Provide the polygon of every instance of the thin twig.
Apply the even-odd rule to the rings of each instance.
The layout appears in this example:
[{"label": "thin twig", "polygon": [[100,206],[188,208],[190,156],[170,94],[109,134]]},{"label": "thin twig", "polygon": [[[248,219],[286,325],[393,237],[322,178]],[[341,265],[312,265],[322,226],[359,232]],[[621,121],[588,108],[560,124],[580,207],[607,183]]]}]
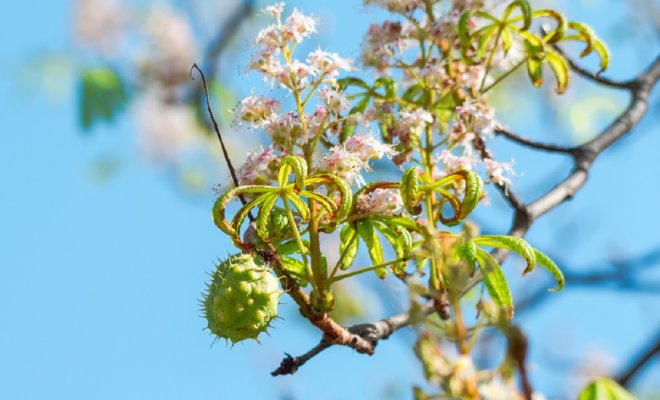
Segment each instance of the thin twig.
[{"label": "thin twig", "polygon": [[651,340],[649,344],[645,347],[629,366],[628,366],[616,377],[616,381],[622,386],[627,387],[630,385],[638,373],[654,358],[660,353],[660,329]]},{"label": "thin twig", "polygon": [[[235,169],[230,158],[225,144],[222,137],[220,129],[212,109],[210,101],[206,79],[204,74],[197,64],[194,63],[190,71],[190,76],[192,80],[196,80],[193,75],[193,70],[197,70],[202,79],[202,80],[206,102],[207,110],[212,122],[215,132],[220,143],[224,158],[231,175],[233,183],[236,187],[240,186]],[[244,205],[246,200],[241,199]]]},{"label": "thin twig", "polygon": [[551,144],[537,142],[530,139],[514,133],[508,130],[499,124],[494,130],[496,134],[501,135],[515,142],[528,147],[544,151],[562,153],[574,155],[577,153],[577,149],[573,147],[568,147]]}]

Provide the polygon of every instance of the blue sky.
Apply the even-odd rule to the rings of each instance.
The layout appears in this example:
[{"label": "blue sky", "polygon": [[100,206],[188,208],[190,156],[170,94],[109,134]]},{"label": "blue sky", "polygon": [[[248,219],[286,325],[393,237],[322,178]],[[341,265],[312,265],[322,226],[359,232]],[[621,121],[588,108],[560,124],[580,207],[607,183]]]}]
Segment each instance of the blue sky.
[{"label": "blue sky", "polygon": [[[239,398],[362,399],[409,398],[411,381],[420,382],[419,368],[409,349],[410,331],[381,344],[373,357],[364,357],[344,348],[329,350],[291,377],[272,379],[269,374],[285,352],[300,353],[318,342],[318,334],[297,319],[293,306],[284,306],[284,319],[262,343],[239,344],[231,351],[221,343],[211,347],[196,303],[213,260],[230,253],[229,242],[210,222],[211,195],[194,200],[179,191],[165,172],[144,162],[135,151],[132,126],[125,121],[97,129],[92,136],[80,135],[74,98],[55,103],[17,83],[21,65],[32,57],[52,51],[70,52],[70,2],[29,0],[10,3],[0,30],[0,106],[2,121],[0,136],[0,181],[4,187],[0,200],[0,398],[6,399],[126,399]],[[577,267],[596,263],[616,254],[635,254],[659,246],[657,201],[660,188],[652,182],[659,172],[657,122],[649,115],[632,135],[602,156],[595,165],[589,182],[574,200],[544,217],[530,232],[529,241]],[[562,362],[589,351],[606,353],[623,363],[660,324],[658,296],[572,289],[518,319],[532,339],[533,380],[536,386],[550,394],[561,382]],[[613,49],[611,77],[630,77],[652,60],[659,48],[657,40],[625,41],[615,27],[624,19],[621,3],[608,0],[606,8],[591,4],[564,6],[569,16],[592,24]],[[300,1],[295,4],[322,17],[321,46],[350,55],[357,55],[357,38],[377,16],[364,13],[356,2],[344,0],[330,3]],[[565,160],[521,152],[518,148],[498,142],[496,153],[516,159],[521,174],[515,183],[527,200],[531,199],[567,168]],[[543,140],[571,143],[566,124],[556,123],[536,101],[518,105],[514,100],[511,113],[503,117],[515,130]],[[101,185],[90,178],[90,166],[110,152],[123,155],[121,171]],[[492,206],[481,209],[476,217],[500,232],[508,228],[508,214],[494,193]],[[612,93],[583,84],[566,101],[579,101],[581,95],[608,96]],[[638,381],[638,388],[652,387],[660,371],[657,365]],[[605,125],[611,116],[603,115],[593,119],[596,128]],[[542,92],[525,89],[524,93],[540,99]],[[249,86],[233,83],[237,91],[249,92]],[[614,96],[613,104],[624,105],[626,98]],[[392,312],[398,305],[385,303],[384,312]],[[524,284],[518,274],[511,276],[516,286]]]}]

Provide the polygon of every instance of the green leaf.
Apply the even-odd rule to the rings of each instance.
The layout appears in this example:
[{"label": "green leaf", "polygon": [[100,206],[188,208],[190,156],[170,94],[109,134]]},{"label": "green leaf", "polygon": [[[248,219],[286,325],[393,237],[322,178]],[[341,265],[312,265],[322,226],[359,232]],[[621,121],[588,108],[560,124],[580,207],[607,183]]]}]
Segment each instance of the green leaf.
[{"label": "green leaf", "polygon": [[358,234],[349,223],[342,227],[340,234],[340,245],[339,252],[341,257],[339,261],[340,265],[340,269],[345,270],[351,266],[357,254],[359,246]]},{"label": "green leaf", "polygon": [[564,93],[568,86],[569,80],[569,66],[567,60],[561,55],[554,50],[548,49],[546,52],[546,60],[553,72],[555,76],[557,84],[555,91],[559,94]]},{"label": "green leaf", "polygon": [[636,400],[636,398],[617,383],[609,378],[598,378],[586,386],[580,394],[577,400]]},{"label": "green leaf", "polygon": [[597,38],[593,43],[594,49],[600,58],[600,70],[596,73],[598,74],[604,71],[608,68],[609,64],[610,55],[609,50],[603,41]]},{"label": "green leaf", "polygon": [[[285,242],[276,248],[278,254],[283,255],[296,254],[300,254],[300,250],[296,239]],[[303,240],[304,249],[303,250],[305,254],[309,254],[309,243],[307,240]]]},{"label": "green leaf", "polygon": [[534,250],[536,262],[551,273],[557,282],[557,286],[553,289],[549,289],[549,291],[555,292],[560,290],[564,287],[565,281],[563,274],[560,269],[552,260],[539,250]]},{"label": "green leaf", "polygon": [[506,249],[513,251],[518,254],[526,260],[527,264],[526,268],[522,274],[525,275],[533,270],[537,262],[534,249],[523,239],[515,236],[495,235],[483,235],[472,240],[478,245]]},{"label": "green leaf", "polygon": [[371,98],[369,95],[364,95],[360,101],[352,108],[350,109],[349,114],[360,113],[364,112],[368,106]]},{"label": "green leaf", "polygon": [[369,85],[362,80],[358,78],[352,77],[345,77],[347,78],[342,78],[337,80],[338,86],[339,84],[339,89],[340,91],[344,91],[347,87],[352,86],[357,86],[364,89],[369,89]]},{"label": "green leaf", "polygon": [[541,87],[543,83],[542,68],[542,61],[531,57],[527,59],[527,64],[528,74],[530,79],[532,83],[535,87]]},{"label": "green leaf", "polygon": [[101,67],[86,70],[82,73],[80,83],[79,101],[80,123],[84,129],[88,129],[98,120],[112,121],[126,105],[129,99],[127,89],[125,85],[118,74],[114,72],[111,68]]},{"label": "green leaf", "polygon": [[597,38],[594,32],[591,27],[583,23],[577,22],[569,22],[568,25],[569,28],[575,30],[579,35],[586,45],[585,49],[581,52],[580,57],[584,57],[589,54],[593,51],[593,42]]},{"label": "green leaf", "polygon": [[472,270],[470,275],[474,275],[474,271],[477,261],[477,247],[473,240],[467,239],[459,242],[454,248],[454,254],[457,259],[467,261]]},{"label": "green leaf", "polygon": [[521,12],[524,23],[522,29],[527,31],[531,25],[532,21],[532,12],[530,4],[527,0],[515,0],[508,5],[504,12],[502,20],[507,20],[511,13],[517,7]]},{"label": "green leaf", "polygon": [[307,176],[307,169],[308,169],[306,161],[302,157],[296,156],[286,156],[281,161],[281,165],[278,174],[278,182],[280,187],[284,187],[288,182],[288,176],[293,169],[295,181],[295,187],[298,192],[304,189],[304,180]]},{"label": "green leaf", "polygon": [[327,196],[323,194],[305,190],[300,192],[300,195],[308,198],[313,200],[318,203],[327,211],[330,216],[334,215],[337,210],[337,207],[333,200]]},{"label": "green leaf", "polygon": [[280,257],[281,262],[283,267],[289,272],[302,288],[308,285],[306,270],[303,262],[295,258],[289,257]]},{"label": "green leaf", "polygon": [[[391,227],[381,222],[378,222],[373,224],[377,230],[381,233],[390,244],[395,251],[397,258],[403,258],[408,254],[404,248],[399,240],[399,233],[395,232]],[[393,268],[399,270],[403,269],[405,271],[406,262],[402,262],[393,265]]]},{"label": "green leaf", "polygon": [[266,198],[261,202],[263,203],[260,208],[257,217],[256,221],[256,225],[257,233],[261,239],[265,241],[269,241],[269,238],[273,236],[269,230],[269,225],[271,213],[276,202],[278,198],[278,194],[267,194],[260,197]]},{"label": "green leaf", "polygon": [[419,173],[417,167],[412,167],[404,172],[400,188],[400,192],[404,208],[413,215],[418,215],[421,211],[421,207],[419,207],[419,201],[420,201],[418,192],[419,188]]},{"label": "green leaf", "polygon": [[466,49],[471,46],[471,41],[469,29],[469,21],[472,15],[470,10],[463,13],[460,17],[457,25],[459,40],[462,47]]},{"label": "green leaf", "polygon": [[303,222],[307,222],[310,216],[310,212],[308,207],[306,203],[297,195],[293,193],[289,193],[284,197],[284,201],[289,200],[294,206],[297,210]]},{"label": "green leaf", "polygon": [[477,248],[477,261],[482,273],[484,282],[489,293],[493,299],[499,306],[505,310],[509,319],[513,319],[513,303],[510,291],[504,274],[495,258],[484,250]]},{"label": "green leaf", "polygon": [[512,46],[513,42],[512,34],[511,33],[509,29],[503,29],[501,32],[501,37],[504,53],[504,55],[507,55]]},{"label": "green leaf", "polygon": [[264,194],[259,196],[241,207],[234,216],[232,221],[232,225],[233,231],[231,235],[235,243],[240,242],[240,229],[245,220],[252,209],[258,206],[268,199],[272,195],[268,194]]},{"label": "green leaf", "polygon": [[445,218],[440,214],[440,221],[447,226],[453,226],[458,224],[468,217],[471,212],[475,209],[483,194],[483,184],[481,179],[476,172],[465,170],[459,170],[447,176],[439,181],[435,186],[444,186],[459,180],[465,180],[465,192],[462,200],[457,208],[455,197],[449,193],[441,189],[435,190],[449,200],[455,212],[454,216],[450,218]]},{"label": "green leaf", "polygon": [[[477,32],[475,32],[475,36],[480,34],[477,44],[477,54],[480,58],[484,58],[488,49],[488,46],[492,41],[496,34],[500,31],[500,27],[496,25],[491,25],[483,28]],[[497,46],[497,43],[494,43],[493,46]]]},{"label": "green leaf", "polygon": [[373,89],[377,89],[381,87],[385,87],[385,98],[389,100],[389,99],[393,99],[396,95],[396,82],[393,78],[389,77],[380,77],[374,82]]},{"label": "green leaf", "polygon": [[352,211],[353,199],[352,191],[347,182],[333,174],[327,173],[323,173],[311,177],[306,180],[305,184],[308,185],[321,183],[326,185],[330,184],[331,188],[337,188],[341,196],[340,203],[335,212],[333,218],[333,222],[338,222],[344,219]]},{"label": "green leaf", "polygon": [[551,31],[545,36],[544,41],[550,44],[555,43],[561,39],[564,35],[566,31],[567,27],[567,23],[563,15],[555,10],[550,10],[547,9],[543,10],[538,10],[533,12],[532,14],[534,18],[543,17],[554,19],[557,25],[555,29]]},{"label": "green leaf", "polygon": [[[358,233],[366,245],[373,265],[384,263],[384,259],[382,246],[380,239],[371,222],[367,220],[360,220],[357,225]],[[385,278],[387,271],[385,267],[375,270],[376,275],[381,279]]]}]

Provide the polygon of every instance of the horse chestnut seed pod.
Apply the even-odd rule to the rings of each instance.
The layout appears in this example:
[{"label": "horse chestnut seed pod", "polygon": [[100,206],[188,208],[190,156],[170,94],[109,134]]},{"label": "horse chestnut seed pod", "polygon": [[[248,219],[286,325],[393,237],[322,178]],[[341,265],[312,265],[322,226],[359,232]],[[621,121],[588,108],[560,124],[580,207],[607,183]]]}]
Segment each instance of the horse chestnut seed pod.
[{"label": "horse chestnut seed pod", "polygon": [[236,254],[219,264],[213,274],[203,299],[203,308],[208,324],[208,329],[217,337],[230,340],[233,344],[248,339],[256,339],[261,332],[265,332],[270,325],[271,321],[277,317],[277,309],[279,298],[282,292],[279,288],[277,280],[260,259],[248,254]]}]

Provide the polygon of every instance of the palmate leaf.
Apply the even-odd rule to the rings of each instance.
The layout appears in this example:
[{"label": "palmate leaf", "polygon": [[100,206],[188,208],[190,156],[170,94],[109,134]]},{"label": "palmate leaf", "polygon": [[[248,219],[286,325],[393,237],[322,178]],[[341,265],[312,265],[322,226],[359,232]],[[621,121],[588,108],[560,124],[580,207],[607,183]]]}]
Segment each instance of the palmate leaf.
[{"label": "palmate leaf", "polygon": [[476,250],[476,259],[483,276],[483,280],[488,291],[493,299],[506,313],[509,319],[513,319],[513,303],[511,293],[505,276],[495,258],[487,252],[478,248]]},{"label": "palmate leaf", "polygon": [[[320,205],[330,216],[332,224],[324,229],[331,231],[350,212],[352,205],[352,193],[350,187],[338,177],[332,174],[323,174],[307,177],[307,164],[303,158],[296,156],[287,156],[282,159],[281,166],[278,172],[278,187],[263,185],[240,186],[229,190],[222,194],[215,203],[213,209],[213,220],[220,229],[231,237],[233,242],[240,248],[246,248],[245,244],[241,242],[240,229],[247,217],[253,209],[259,208],[256,220],[257,235],[264,241],[269,242],[281,232],[271,232],[271,216],[277,201],[281,199],[288,211],[291,204],[290,213],[297,212],[303,223],[308,223],[310,216],[310,211],[308,206],[301,196]],[[225,211],[230,201],[244,194],[256,195],[254,199],[241,207],[234,217],[231,223],[225,218]],[[326,195],[305,188],[320,184],[339,190],[341,198],[339,204]],[[288,181],[292,172],[295,180],[292,184]]]},{"label": "palmate leaf", "polygon": [[127,87],[116,72],[110,68],[103,67],[85,70],[81,76],[80,82],[79,103],[80,123],[84,129],[90,128],[95,121],[102,120],[111,121],[125,106],[129,99]]},{"label": "palmate leaf", "polygon": [[636,400],[636,398],[617,383],[611,379],[607,378],[599,378],[586,386],[580,394],[577,400]]}]

